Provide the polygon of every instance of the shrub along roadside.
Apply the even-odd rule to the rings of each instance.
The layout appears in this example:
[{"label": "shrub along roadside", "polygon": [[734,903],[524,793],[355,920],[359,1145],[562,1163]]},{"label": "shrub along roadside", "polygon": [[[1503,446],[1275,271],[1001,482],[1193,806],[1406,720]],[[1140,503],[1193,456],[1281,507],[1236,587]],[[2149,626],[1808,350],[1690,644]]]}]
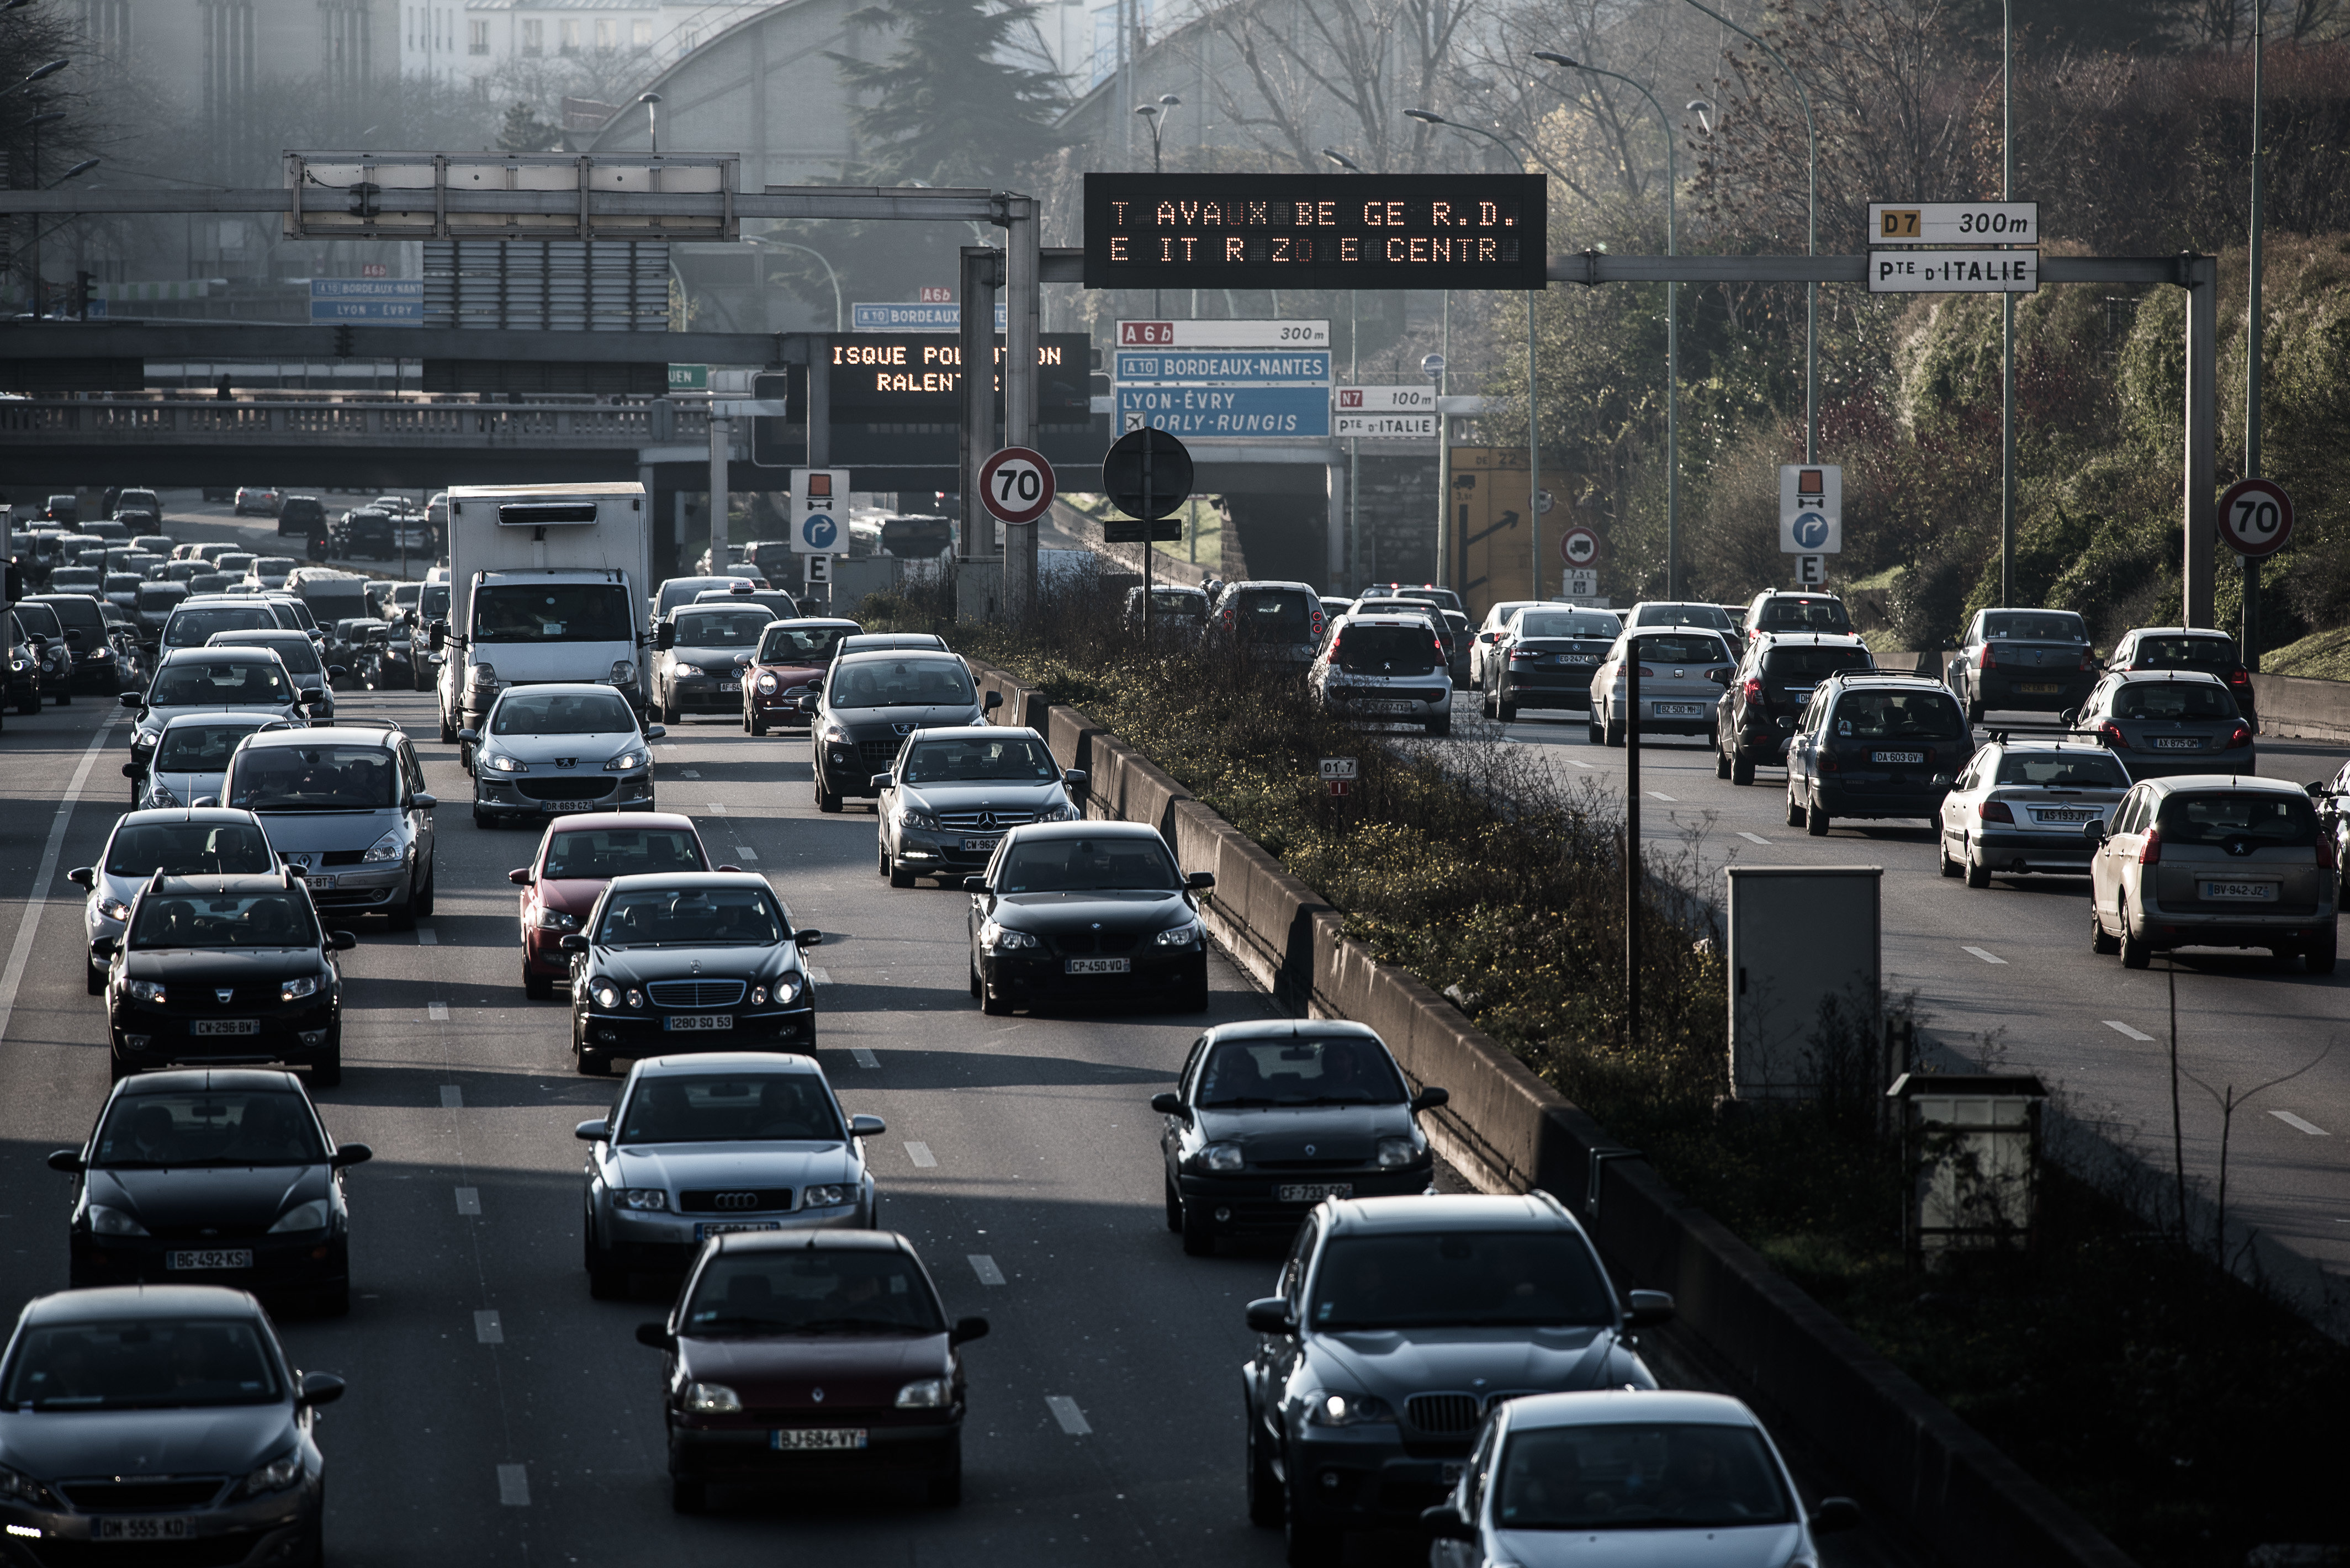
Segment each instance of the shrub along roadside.
[{"label": "shrub along roadside", "polygon": [[[1918,1380],[2145,1563],[2236,1563],[2262,1542],[2337,1540],[2332,1413],[2350,1393],[2350,1355],[2287,1313],[2144,1227],[2121,1202],[2058,1172],[2047,1177],[2037,1244],[2028,1252],[1979,1256],[1929,1278],[1909,1273],[1899,1248],[1903,1172],[1877,1134],[1871,1090],[1773,1116],[1725,1118],[1723,969],[1704,928],[1670,911],[1702,910],[1711,893],[1689,856],[1648,867],[1658,896],[1644,910],[1643,1039],[1622,1041],[1620,826],[1613,803],[1594,789],[1564,789],[1512,748],[1466,740],[1434,747],[1337,724],[1309,702],[1297,674],[1214,646],[1152,649],[1082,596],[1071,596],[1030,630],[944,625],[958,648],[1011,669],[1135,745],[1347,914],[1348,933],[1454,999],[1477,1023]],[[1357,757],[1362,776],[1344,803],[1324,794],[1314,763],[1329,754]]]}]

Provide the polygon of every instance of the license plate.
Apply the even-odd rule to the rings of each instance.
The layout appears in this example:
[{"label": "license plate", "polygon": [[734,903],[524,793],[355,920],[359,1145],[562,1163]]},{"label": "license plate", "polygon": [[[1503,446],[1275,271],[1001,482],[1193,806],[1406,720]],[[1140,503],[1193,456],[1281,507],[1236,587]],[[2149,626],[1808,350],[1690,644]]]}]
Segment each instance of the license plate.
[{"label": "license plate", "polygon": [[314,890],[332,890],[336,888],[338,880],[336,877],[312,874],[305,877],[306,886]]},{"label": "license plate", "polygon": [[201,1019],[191,1022],[190,1032],[193,1037],[236,1037],[255,1035],[258,1032],[258,1020]]},{"label": "license plate", "polygon": [[1693,718],[1702,716],[1706,711],[1705,705],[1695,703],[1655,702],[1651,704],[1651,714],[1659,718]]},{"label": "license plate", "polygon": [[2272,882],[2234,881],[2203,881],[2200,885],[2200,897],[2205,900],[2274,901],[2279,898],[2280,885]]},{"label": "license plate", "polygon": [[1416,711],[1419,705],[1414,702],[1394,700],[1368,700],[1359,701],[1355,705],[1362,711],[1375,713],[1390,714],[1399,714]]},{"label": "license plate", "polygon": [[965,837],[962,843],[962,851],[968,853],[992,853],[999,840],[993,837]]},{"label": "license plate", "polygon": [[1870,762],[1879,764],[1921,764],[1927,760],[1922,751],[1877,751],[1870,753]]},{"label": "license plate", "polygon": [[1276,1200],[1286,1203],[1308,1203],[1318,1202],[1326,1198],[1351,1199],[1353,1192],[1352,1183],[1326,1183],[1322,1184],[1283,1184],[1276,1187]]},{"label": "license plate", "polygon": [[2034,695],[2056,695],[2063,690],[2059,684],[2051,682],[2023,682],[2017,685],[2016,690],[2022,694]]},{"label": "license plate", "polygon": [[733,1030],[736,1023],[732,1014],[694,1014],[691,1015],[671,1015],[664,1020],[664,1029],[669,1032],[717,1032]]},{"label": "license plate", "polygon": [[780,1221],[727,1221],[698,1222],[695,1227],[695,1240],[700,1241],[713,1236],[737,1232],[777,1231],[781,1229]]},{"label": "license plate", "polygon": [[739,693],[741,687],[739,681],[726,680],[719,683],[719,690],[724,693]]},{"label": "license plate", "polygon": [[1568,666],[1595,667],[1597,661],[1595,656],[1584,655],[1563,654],[1555,656],[1555,660],[1557,664]]},{"label": "license plate", "polygon": [[96,1539],[102,1541],[154,1541],[184,1539],[188,1536],[190,1521],[184,1517],[100,1516],[94,1521]]},{"label": "license plate", "polygon": [[1065,972],[1070,974],[1110,974],[1130,972],[1130,961],[1124,957],[1112,958],[1066,959]]},{"label": "license plate", "polygon": [[868,1435],[863,1428],[811,1428],[807,1429],[778,1429],[771,1432],[771,1448],[777,1450],[793,1451],[848,1451],[865,1449]]},{"label": "license plate", "polygon": [[2086,809],[2058,808],[2054,809],[2034,809],[2032,814],[2035,822],[2046,824],[2083,824],[2103,815],[2102,812]]},{"label": "license plate", "polygon": [[2179,751],[2202,749],[2202,740],[2197,737],[2155,737],[2152,742],[2153,749]]},{"label": "license plate", "polygon": [[251,1250],[194,1250],[170,1251],[167,1255],[167,1268],[173,1270],[216,1270],[248,1269],[253,1266],[254,1255]]}]

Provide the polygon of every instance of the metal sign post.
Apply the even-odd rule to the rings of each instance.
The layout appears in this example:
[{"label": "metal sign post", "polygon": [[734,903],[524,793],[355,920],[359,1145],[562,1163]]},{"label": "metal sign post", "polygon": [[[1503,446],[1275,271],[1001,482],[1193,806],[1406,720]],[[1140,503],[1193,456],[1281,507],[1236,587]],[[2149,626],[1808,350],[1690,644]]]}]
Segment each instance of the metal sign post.
[{"label": "metal sign post", "polygon": [[1828,464],[1788,464],[1780,469],[1781,546],[1783,553],[1802,556],[1835,554],[1841,551],[1841,467]]},{"label": "metal sign post", "polygon": [[1164,431],[1145,425],[1120,437],[1106,453],[1102,467],[1104,488],[1113,504],[1136,521],[1135,524],[1106,524],[1103,535],[1107,543],[1141,543],[1144,555],[1143,625],[1146,646],[1151,637],[1154,541],[1181,539],[1182,524],[1165,525],[1162,522],[1189,499],[1194,478],[1194,465],[1189,452],[1176,437]]}]

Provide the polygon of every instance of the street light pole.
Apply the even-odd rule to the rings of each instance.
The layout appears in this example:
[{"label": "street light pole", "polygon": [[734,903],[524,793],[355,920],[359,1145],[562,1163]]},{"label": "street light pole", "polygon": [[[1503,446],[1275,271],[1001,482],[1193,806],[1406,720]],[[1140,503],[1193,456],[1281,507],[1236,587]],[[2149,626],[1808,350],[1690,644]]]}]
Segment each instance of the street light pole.
[{"label": "street light pole", "polygon": [[[1160,97],[1157,103],[1139,106],[1132,112],[1145,120],[1150,133],[1154,176],[1162,172],[1162,121],[1167,109],[1181,104],[1180,98],[1171,93]],[[1154,286],[1152,317],[1157,319],[1162,313],[1161,291]]]},{"label": "street light pole", "polygon": [[[2015,528],[2015,437],[2014,294],[2002,293],[2002,462],[2001,606],[2011,607],[2014,604],[2013,567]],[[2002,0],[2002,202],[2012,201],[2012,0]]]},{"label": "street light pole", "polygon": [[659,156],[658,137],[658,109],[662,100],[661,95],[656,92],[648,91],[640,95],[637,101],[648,108],[648,119],[650,156]]},{"label": "street light pole", "polygon": [[[2262,78],[2265,5],[2256,7],[2253,47],[2252,130],[2248,274],[2248,339],[2244,478],[2262,476],[2262,320],[2263,154]],[[2241,573],[2241,640],[2242,662],[2252,670],[2260,669],[2259,596],[2261,569],[2256,556],[2240,556]],[[2189,497],[2190,506],[2203,503],[2204,497]]]}]

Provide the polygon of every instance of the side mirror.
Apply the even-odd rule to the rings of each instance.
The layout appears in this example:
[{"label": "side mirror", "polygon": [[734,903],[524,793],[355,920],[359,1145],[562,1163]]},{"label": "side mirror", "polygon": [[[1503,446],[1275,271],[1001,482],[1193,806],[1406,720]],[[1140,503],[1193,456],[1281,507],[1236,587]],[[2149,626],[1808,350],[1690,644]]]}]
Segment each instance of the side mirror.
[{"label": "side mirror", "polygon": [[655,723],[645,726],[642,732],[646,741],[656,741],[663,739],[667,733],[665,726],[659,723]]},{"label": "side mirror", "polygon": [[144,706],[142,694],[133,691],[124,691],[119,695],[119,704],[123,707],[136,709]]},{"label": "side mirror", "polygon": [[674,623],[665,620],[656,625],[654,645],[657,650],[664,651],[673,649],[676,645],[676,628]]},{"label": "side mirror", "polygon": [[882,1136],[887,1130],[886,1122],[879,1116],[860,1114],[852,1116],[849,1119],[849,1132],[852,1137],[859,1138]]},{"label": "side mirror", "polygon": [[601,1141],[608,1137],[608,1121],[606,1117],[578,1122],[575,1127],[575,1137],[577,1140],[591,1142]]},{"label": "side mirror", "polygon": [[340,665],[329,665],[327,669],[327,672],[329,679],[338,680],[348,678],[349,672],[347,666]]},{"label": "side mirror", "polygon": [[448,629],[446,620],[436,619],[431,625],[429,632],[429,651],[437,654],[442,652],[448,639]]},{"label": "side mirror", "polygon": [[1776,727],[1783,733],[1790,733],[1794,731],[1794,716],[1781,716],[1776,721]]},{"label": "side mirror", "polygon": [[1410,1101],[1410,1110],[1419,1112],[1440,1108],[1449,1104],[1450,1099],[1449,1091],[1441,1086],[1427,1086]]},{"label": "side mirror", "polygon": [[480,738],[478,732],[471,728],[461,728],[456,732],[458,741],[463,744],[471,745],[478,743]]},{"label": "side mirror", "polygon": [[2057,723],[2063,726],[2069,727],[2074,724],[2077,715],[2076,710],[2067,709],[2060,711],[2056,718]]},{"label": "side mirror", "polygon": [[967,876],[963,880],[962,886],[965,891],[976,894],[983,894],[988,890],[985,877],[982,876]]},{"label": "side mirror", "polygon": [[320,711],[331,707],[332,701],[331,697],[322,694],[318,696],[301,699],[298,705],[313,711]]},{"label": "side mirror", "polygon": [[1170,1116],[1185,1116],[1185,1107],[1179,1094],[1172,1092],[1161,1092],[1153,1096],[1149,1103],[1150,1108],[1156,1113]]},{"label": "side mirror", "polygon": [[1295,1333],[1295,1325],[1289,1301],[1283,1297],[1276,1296],[1250,1301],[1245,1310],[1245,1324],[1252,1332],[1271,1335],[1285,1335]]},{"label": "side mirror", "polygon": [[190,804],[192,808],[209,808],[217,806],[219,803],[217,796],[210,795],[196,796]]},{"label": "side mirror", "polygon": [[575,932],[562,936],[558,944],[560,950],[570,952],[585,952],[590,950],[588,938],[583,934]]},{"label": "side mirror", "polygon": [[668,1331],[665,1322],[639,1323],[635,1331],[635,1338],[639,1344],[647,1347],[667,1351],[675,1349],[676,1338]]},{"label": "side mirror", "polygon": [[1659,1325],[1671,1320],[1676,1313],[1675,1299],[1670,1293],[1650,1290],[1633,1290],[1627,1293],[1627,1309],[1624,1316],[1627,1326],[1636,1328]]},{"label": "side mirror", "polygon": [[342,951],[354,950],[358,944],[358,939],[355,933],[348,930],[336,930],[329,934],[329,942],[334,950]]},{"label": "side mirror", "polygon": [[986,1337],[991,1330],[987,1318],[977,1316],[966,1316],[957,1320],[950,1333],[950,1345],[956,1345]]},{"label": "side mirror", "polygon": [[118,943],[116,939],[110,936],[101,936],[91,940],[89,950],[93,955],[101,959],[110,960],[118,950]]},{"label": "side mirror", "polygon": [[78,628],[66,628],[64,635],[66,640],[69,646],[77,646],[84,640],[84,634]]},{"label": "side mirror", "polygon": [[347,1168],[368,1162],[374,1157],[371,1147],[363,1143],[353,1142],[339,1145],[328,1163],[338,1168]]},{"label": "side mirror", "polygon": [[1212,888],[1217,883],[1213,872],[1202,871],[1196,871],[1187,875],[1185,880],[1187,888],[1202,891]]},{"label": "side mirror", "polygon": [[741,873],[744,869],[741,866],[726,862],[714,868],[718,871],[723,873]]},{"label": "side mirror", "polygon": [[982,704],[983,711],[992,711],[1003,705],[1003,699],[1000,691],[992,690],[985,693]]},{"label": "side mirror", "polygon": [[51,1151],[46,1159],[50,1169],[66,1174],[78,1174],[85,1168],[80,1151],[77,1148],[63,1148]]},{"label": "side mirror", "polygon": [[1419,1521],[1425,1533],[1436,1540],[1474,1542],[1477,1538],[1477,1530],[1455,1505],[1445,1503],[1428,1508],[1419,1514]]},{"label": "side mirror", "polygon": [[437,797],[428,793],[418,793],[411,797],[414,808],[430,813],[437,807]]},{"label": "side mirror", "polygon": [[333,1403],[342,1397],[347,1386],[343,1378],[330,1373],[315,1372],[303,1375],[297,1386],[297,1403],[303,1406],[316,1407]]},{"label": "side mirror", "polygon": [[824,934],[820,929],[811,929],[795,930],[794,938],[795,944],[802,948],[816,947],[822,943]]},{"label": "side mirror", "polygon": [[1818,1508],[1810,1514],[1807,1521],[1810,1530],[1816,1534],[1836,1533],[1857,1527],[1862,1522],[1862,1512],[1857,1503],[1850,1498],[1835,1497],[1823,1499]]},{"label": "side mirror", "polygon": [[868,781],[868,787],[878,794],[894,787],[894,774],[890,773],[880,773],[871,775]]},{"label": "side mirror", "polygon": [[753,655],[749,653],[738,653],[733,656],[733,662],[738,666],[747,666],[753,662]]},{"label": "side mirror", "polygon": [[68,880],[71,883],[88,889],[94,888],[95,873],[95,867],[86,867],[71,869],[68,874]]},{"label": "side mirror", "polygon": [[529,867],[511,869],[506,875],[510,883],[519,886],[528,886],[532,884],[533,877]]},{"label": "side mirror", "polygon": [[134,763],[124,763],[120,769],[123,777],[136,780],[142,775],[143,770]]},{"label": "side mirror", "polygon": [[1085,794],[1089,789],[1090,776],[1087,770],[1065,770],[1063,776],[1064,788],[1073,795]]},{"label": "side mirror", "polygon": [[2102,845],[2110,836],[2106,821],[2101,818],[2085,823],[2082,829],[2082,835],[2089,843]]}]

